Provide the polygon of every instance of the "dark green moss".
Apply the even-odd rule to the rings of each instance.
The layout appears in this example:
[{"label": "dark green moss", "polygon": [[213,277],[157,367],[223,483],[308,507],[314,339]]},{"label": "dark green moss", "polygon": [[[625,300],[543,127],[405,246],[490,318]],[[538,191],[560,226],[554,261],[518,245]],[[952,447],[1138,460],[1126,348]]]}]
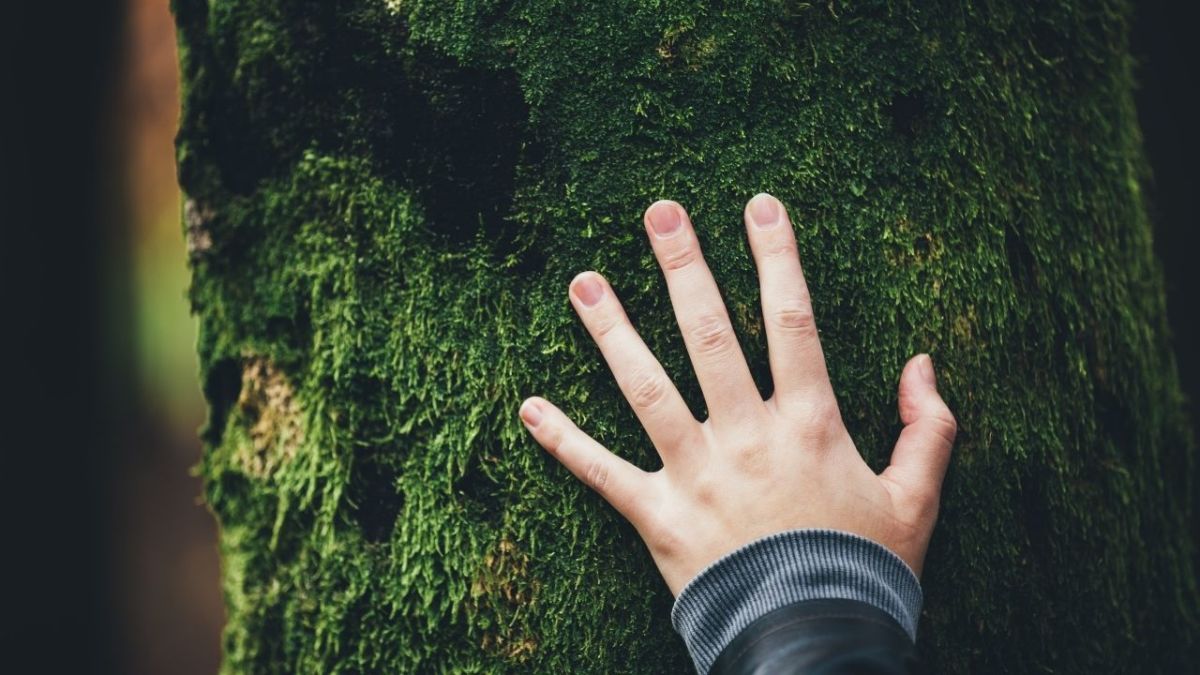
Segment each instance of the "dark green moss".
[{"label": "dark green moss", "polygon": [[705,412],[639,219],[651,200],[670,196],[690,209],[764,395],[772,390],[758,314],[757,284],[739,215],[747,197],[766,189],[791,208],[845,422],[872,466],[883,468],[898,428],[894,397],[899,368],[912,352],[931,351],[961,430],[926,571],[920,646],[935,672],[1173,672],[1195,659],[1199,622],[1192,502],[1197,466],[1167,337],[1162,284],[1140,187],[1147,175],[1133,106],[1128,3],[841,3],[531,2],[176,0],[186,91],[178,160],[187,196],[202,371],[211,407],[202,472],[221,527],[228,615],[225,668],[274,672],[679,672],[689,663],[667,620],[671,598],[633,529],[535,446],[515,417],[519,401],[535,392],[556,401],[597,439],[649,469],[657,465],[652,449],[566,299],[566,282],[584,268],[604,272],[699,417]]}]

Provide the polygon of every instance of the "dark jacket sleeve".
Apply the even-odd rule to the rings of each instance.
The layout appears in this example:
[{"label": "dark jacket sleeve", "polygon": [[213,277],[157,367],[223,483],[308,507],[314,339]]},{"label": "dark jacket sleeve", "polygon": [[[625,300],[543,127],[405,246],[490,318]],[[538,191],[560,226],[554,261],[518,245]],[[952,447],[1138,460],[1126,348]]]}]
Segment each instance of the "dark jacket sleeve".
[{"label": "dark jacket sleeve", "polygon": [[672,610],[672,623],[684,639],[699,674],[783,673],[916,673],[919,666],[913,644],[922,600],[920,584],[912,570],[889,549],[858,535],[832,530],[810,529],[782,532],[751,542],[711,564],[683,588]]}]

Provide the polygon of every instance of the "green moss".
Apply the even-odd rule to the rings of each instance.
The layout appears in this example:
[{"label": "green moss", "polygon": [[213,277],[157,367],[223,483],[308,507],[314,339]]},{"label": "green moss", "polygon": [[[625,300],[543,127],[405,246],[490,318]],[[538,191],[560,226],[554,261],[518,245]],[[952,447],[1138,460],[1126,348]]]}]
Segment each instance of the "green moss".
[{"label": "green moss", "polygon": [[1147,177],[1131,90],[1127,3],[964,4],[744,2],[720,8],[682,0],[601,3],[224,1],[176,0],[186,91],[178,154],[194,247],[191,299],[201,322],[199,349],[210,412],[202,470],[208,502],[220,520],[228,606],[225,669],[277,672],[680,672],[689,662],[668,621],[671,598],[634,530],[535,446],[515,417],[519,401],[535,392],[557,402],[597,439],[648,469],[658,460],[566,298],[567,281],[584,268],[603,272],[699,417],[705,411],[639,219],[646,204],[670,196],[689,208],[764,395],[771,391],[754,274],[739,216],[748,196],[768,189],[790,206],[843,416],[871,466],[883,468],[899,427],[894,398],[899,368],[912,352],[931,351],[961,430],[927,567],[920,645],[935,672],[1176,671],[1197,656],[1196,544],[1189,528],[1197,466],[1167,337],[1163,293],[1139,183]]}]

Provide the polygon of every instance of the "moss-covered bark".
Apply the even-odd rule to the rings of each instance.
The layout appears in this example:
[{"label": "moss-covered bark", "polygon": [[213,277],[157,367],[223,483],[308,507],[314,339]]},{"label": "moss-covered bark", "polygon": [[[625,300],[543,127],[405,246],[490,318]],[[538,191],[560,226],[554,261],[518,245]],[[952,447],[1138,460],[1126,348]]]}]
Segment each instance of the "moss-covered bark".
[{"label": "moss-covered bark", "polygon": [[893,394],[904,358],[930,350],[961,429],[927,566],[920,646],[936,672],[1146,672],[1176,669],[1197,650],[1196,543],[1188,527],[1197,466],[1166,335],[1162,284],[1139,184],[1147,177],[1132,97],[1128,2],[793,2],[401,0],[175,0],[187,84],[179,154],[205,392],[211,404],[203,465],[208,501],[221,521],[227,603],[226,668],[278,672],[682,672],[689,662],[668,621],[671,598],[633,529],[536,446],[515,416],[521,398],[536,393],[553,399],[602,442],[649,469],[655,454],[566,298],[567,281],[584,268],[604,273],[700,418],[705,411],[639,218],[653,199],[672,197],[689,208],[764,395],[771,390],[754,273],[739,215],[746,199],[761,189],[781,197],[793,213],[831,372],[847,424],[872,466],[882,468],[899,427]]}]

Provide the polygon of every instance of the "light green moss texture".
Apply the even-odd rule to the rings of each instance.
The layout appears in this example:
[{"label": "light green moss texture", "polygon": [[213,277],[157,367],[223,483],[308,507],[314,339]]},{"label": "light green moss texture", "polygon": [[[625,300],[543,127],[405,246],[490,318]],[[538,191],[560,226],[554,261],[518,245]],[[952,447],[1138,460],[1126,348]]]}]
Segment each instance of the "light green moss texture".
[{"label": "light green moss texture", "polygon": [[174,0],[182,50],[184,108],[178,150],[203,382],[210,406],[201,471],[219,524],[227,609],[223,665],[229,672],[680,673],[691,665],[668,620],[672,599],[633,528],[535,445],[515,414],[522,398],[536,393],[556,402],[597,439],[648,470],[659,466],[653,449],[567,299],[568,280],[587,268],[605,274],[700,420],[707,415],[640,219],[652,200],[671,197],[688,207],[764,397],[772,392],[756,279],[740,216],[746,199],[765,189],[790,207],[844,421],[872,467],[883,469],[900,427],[894,393],[902,364],[912,353],[930,351],[961,427],[925,572],[919,646],[933,673],[1183,672],[1198,655],[1197,547],[1193,532],[1197,463],[1167,334],[1163,289],[1141,187],[1149,179],[1135,111],[1128,2],[916,2],[433,0]]}]

